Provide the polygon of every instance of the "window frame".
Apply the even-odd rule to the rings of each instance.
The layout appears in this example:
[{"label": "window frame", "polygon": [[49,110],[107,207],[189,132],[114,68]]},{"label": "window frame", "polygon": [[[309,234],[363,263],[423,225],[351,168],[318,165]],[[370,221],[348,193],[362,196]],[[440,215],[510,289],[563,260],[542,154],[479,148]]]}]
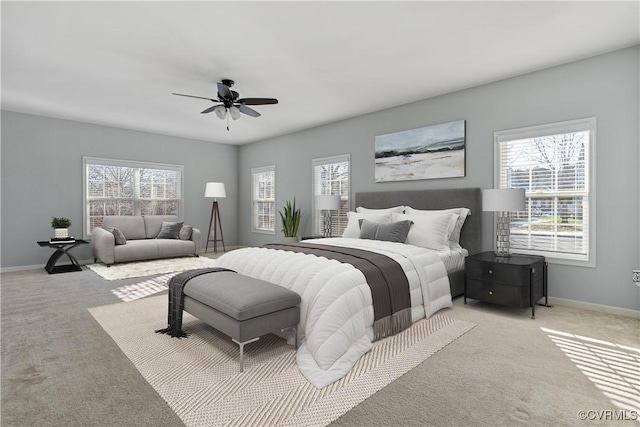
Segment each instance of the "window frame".
[{"label": "window frame", "polygon": [[[178,172],[180,181],[179,188],[179,196],[176,215],[181,222],[184,217],[184,184],[185,180],[184,173],[184,166],[176,164],[168,164],[155,162],[135,161],[131,160],[83,156],[83,235],[85,239],[91,239],[91,233],[89,221],[91,217],[89,203],[91,199],[88,194],[89,186],[89,181],[88,166],[92,165],[125,167],[135,169],[146,169],[169,170]],[[133,199],[134,209],[133,215],[141,215],[139,192],[134,190],[134,195]]]},{"label": "window frame", "polygon": [[[277,189],[277,173],[275,164],[274,165],[266,166],[251,168],[251,187],[250,191],[251,197],[251,232],[259,234],[275,235],[277,226],[277,205],[276,201]],[[256,175],[264,172],[273,172],[273,196],[274,226],[273,230],[257,228],[258,223],[257,218],[258,215],[257,206],[258,201],[255,196],[255,183]]]},{"label": "window frame", "polygon": [[[563,253],[521,248],[513,249],[513,252],[530,255],[540,255],[545,257],[546,261],[557,264],[591,267],[596,267],[596,157],[597,121],[595,117],[588,117],[579,119],[564,121],[494,132],[494,188],[508,188],[502,186],[501,173],[500,144],[511,141],[562,134],[580,132],[589,132],[588,148],[586,152],[588,158],[586,162],[585,191],[588,202],[587,206],[588,224],[586,242],[584,243],[587,247],[586,255],[574,253]],[[531,194],[537,194],[533,192],[526,192],[527,201]],[[495,235],[496,224],[494,220],[493,226]]]},{"label": "window frame", "polygon": [[[342,235],[342,232],[346,227],[348,220],[346,214],[350,210],[351,202],[351,167],[350,154],[341,154],[343,155],[338,155],[312,159],[312,166],[311,170],[312,178],[312,199],[311,203],[313,215],[312,216],[312,235],[323,235],[323,227],[321,227],[320,219],[323,218],[315,207],[316,183],[316,167],[329,164],[344,163],[346,162],[348,166],[347,190],[347,194],[340,194],[342,203],[346,202],[346,206],[343,219],[344,226],[339,235]],[[338,233],[334,236],[337,237]]]}]

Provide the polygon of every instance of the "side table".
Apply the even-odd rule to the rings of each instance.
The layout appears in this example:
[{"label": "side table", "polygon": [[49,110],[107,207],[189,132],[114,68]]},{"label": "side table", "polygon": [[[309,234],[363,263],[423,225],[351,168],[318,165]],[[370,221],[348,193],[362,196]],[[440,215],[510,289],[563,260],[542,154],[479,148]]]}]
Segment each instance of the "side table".
[{"label": "side table", "polygon": [[518,308],[531,307],[531,318],[535,320],[535,307],[540,298],[545,297],[545,305],[548,306],[547,280],[547,262],[543,256],[531,256],[514,254],[510,257],[498,257],[492,252],[485,252],[466,257],[464,304],[468,298]]},{"label": "side table", "polygon": [[[77,246],[84,244],[88,244],[89,242],[82,240],[76,240],[72,242],[60,243],[45,241],[37,241],[38,245],[42,247],[49,247],[57,250],[51,255],[44,269],[50,274],[62,273],[66,272],[81,271],[82,269],[77,260],[69,251]],[[60,265],[56,265],[59,259],[66,254],[72,264]]]}]

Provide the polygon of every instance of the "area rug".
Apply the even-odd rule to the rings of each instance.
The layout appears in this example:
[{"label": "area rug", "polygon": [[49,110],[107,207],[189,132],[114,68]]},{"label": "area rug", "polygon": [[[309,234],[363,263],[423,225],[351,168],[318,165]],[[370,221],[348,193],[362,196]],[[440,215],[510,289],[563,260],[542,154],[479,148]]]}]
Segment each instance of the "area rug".
[{"label": "area rug", "polygon": [[113,264],[110,268],[103,264],[97,263],[87,265],[87,267],[102,277],[107,280],[115,280],[139,277],[183,271],[190,269],[212,267],[216,260],[206,257],[193,257],[187,257],[171,258],[158,260]]},{"label": "area rug", "polygon": [[439,315],[417,322],[410,328],[398,334],[375,343],[373,349],[360,359],[346,377],[322,389],[317,389],[302,376],[297,367],[294,349],[277,336],[268,335],[255,342],[245,346],[244,373],[238,371],[239,347],[228,338],[186,312],[183,325],[191,334],[187,339],[177,339],[153,332],[166,326],[167,296],[161,295],[128,302],[88,309],[91,314],[111,337],[147,381],[169,405],[187,426],[322,426],[330,423],[473,328],[473,323]]}]

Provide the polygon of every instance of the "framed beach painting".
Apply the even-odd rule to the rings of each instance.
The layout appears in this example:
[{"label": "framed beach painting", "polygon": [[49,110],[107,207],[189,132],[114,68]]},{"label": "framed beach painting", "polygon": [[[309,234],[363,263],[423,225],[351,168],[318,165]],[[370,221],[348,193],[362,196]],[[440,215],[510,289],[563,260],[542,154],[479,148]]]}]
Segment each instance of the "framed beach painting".
[{"label": "framed beach painting", "polygon": [[466,143],[465,120],[456,121],[382,135],[375,136],[375,182],[399,181],[442,178],[465,177],[465,157]]}]

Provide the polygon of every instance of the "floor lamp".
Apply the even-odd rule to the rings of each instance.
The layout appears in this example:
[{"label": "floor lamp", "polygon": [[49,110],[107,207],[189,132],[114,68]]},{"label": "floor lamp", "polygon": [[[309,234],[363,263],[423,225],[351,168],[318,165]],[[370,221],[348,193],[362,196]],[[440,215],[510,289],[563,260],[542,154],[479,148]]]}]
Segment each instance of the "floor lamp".
[{"label": "floor lamp", "polygon": [[496,248],[495,255],[499,257],[503,257],[507,258],[511,256],[510,247],[510,212],[517,211],[525,211],[525,189],[485,189],[482,193],[482,197],[483,211],[499,212],[496,227]]},{"label": "floor lamp", "polygon": [[[207,182],[205,190],[205,198],[214,198],[214,201],[213,201],[206,246],[205,253],[208,251],[208,246],[209,242],[213,241],[214,247],[214,253],[217,253],[217,242],[221,240],[223,247],[223,251],[226,252],[223,236],[220,214],[218,206],[217,198],[226,198],[225,183],[215,182]],[[211,240],[211,233],[212,223],[213,225],[214,238]],[[218,239],[218,227],[220,231],[220,239]]]},{"label": "floor lamp", "polygon": [[315,195],[315,209],[324,210],[325,214],[324,221],[324,237],[332,237],[331,211],[335,210],[339,210],[341,201],[339,195]]}]

